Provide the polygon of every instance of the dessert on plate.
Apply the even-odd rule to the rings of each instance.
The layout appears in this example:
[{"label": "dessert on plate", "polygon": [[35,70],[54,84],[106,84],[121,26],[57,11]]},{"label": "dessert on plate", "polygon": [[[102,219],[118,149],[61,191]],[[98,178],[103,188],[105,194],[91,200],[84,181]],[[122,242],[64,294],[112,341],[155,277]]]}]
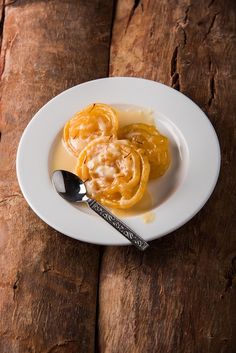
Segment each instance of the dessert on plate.
[{"label": "dessert on plate", "polygon": [[133,206],[141,200],[147,188],[149,179],[154,179],[163,176],[167,170],[170,164],[169,143],[167,138],[161,134],[154,125],[139,123],[130,124],[119,129],[118,111],[114,108],[106,104],[100,103],[95,103],[88,106],[81,111],[75,114],[64,126],[63,137],[64,143],[69,153],[76,157],[75,172],[86,184],[87,190],[89,195],[106,206],[119,209],[127,209]]}]

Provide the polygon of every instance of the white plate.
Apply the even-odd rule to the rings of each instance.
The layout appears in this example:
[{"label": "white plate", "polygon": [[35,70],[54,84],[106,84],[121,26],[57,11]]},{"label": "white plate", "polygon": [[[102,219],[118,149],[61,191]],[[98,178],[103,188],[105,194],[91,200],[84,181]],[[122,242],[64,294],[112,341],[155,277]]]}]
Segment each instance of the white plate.
[{"label": "white plate", "polygon": [[100,79],[81,84],[65,91],[47,103],[34,117],[28,125],[23,134],[18,148],[17,159],[17,176],[23,195],[36,214],[44,221],[57,230],[69,236],[86,242],[107,245],[128,245],[128,241],[108,224],[96,215],[90,214],[84,209],[78,209],[64,200],[54,191],[50,178],[50,166],[51,152],[54,142],[66,121],[75,113],[90,103],[97,102],[119,105],[136,106],[153,110],[155,122],[160,130],[169,137],[171,145],[172,165],[168,173],[150,186],[152,194],[154,195],[155,207],[152,211],[155,217],[153,222],[145,224],[140,215],[128,217],[124,221],[146,240],[153,240],[173,231],[191,219],[203,206],[210,196],[214,188],[218,177],[220,165],[220,149],[216,134],[209,120],[199,107],[188,98],[177,91],[162,84],[143,79],[118,77]]}]

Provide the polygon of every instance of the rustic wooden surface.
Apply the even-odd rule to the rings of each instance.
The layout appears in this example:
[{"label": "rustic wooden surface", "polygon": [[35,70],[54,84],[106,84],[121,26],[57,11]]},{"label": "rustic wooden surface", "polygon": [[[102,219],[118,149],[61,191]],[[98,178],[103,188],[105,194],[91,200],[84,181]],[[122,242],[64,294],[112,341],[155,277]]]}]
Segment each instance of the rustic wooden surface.
[{"label": "rustic wooden surface", "polygon": [[[101,3],[92,1],[56,1],[17,1],[13,4],[2,6],[1,86],[1,119],[0,168],[1,172],[0,187],[1,191],[0,218],[0,353],[26,353],[93,352],[95,343],[96,306],[99,254],[98,247],[81,243],[61,235],[51,229],[34,215],[20,193],[15,174],[15,158],[17,146],[23,130],[30,119],[39,108],[55,95],[67,88],[84,81],[106,76],[108,71],[110,32],[112,13],[112,3],[108,0]],[[96,22],[96,27],[90,25],[92,21]]]},{"label": "rustic wooden surface", "polygon": [[100,352],[115,353],[209,352],[236,352],[236,292],[235,187],[235,145],[233,145],[233,127],[235,128],[236,95],[235,68],[236,3],[232,1],[199,1],[191,0],[175,1],[165,0],[135,1],[119,0],[113,30],[110,66],[110,76],[138,76],[159,81],[172,86],[189,96],[206,112],[216,129],[222,149],[222,164],[220,180],[212,197],[204,208],[193,220],[170,236],[153,242],[151,248],[142,255],[132,248],[107,248],[103,254],[100,277],[99,306]]},{"label": "rustic wooden surface", "polygon": [[[236,273],[235,208],[235,172],[233,168],[235,153],[233,142],[235,123],[235,55],[235,23],[236,9],[233,1],[213,0],[168,0],[117,0],[115,18],[111,0],[73,0],[29,1],[0,0],[1,12],[1,51],[0,70],[1,74],[0,151],[0,193],[0,353],[62,353],[85,352],[114,353],[211,352],[234,353],[236,345],[235,315],[236,311],[235,278]],[[168,84],[191,98],[207,113],[219,136],[222,153],[221,175],[215,192],[207,204],[193,220],[173,234],[153,242],[151,248],[143,254],[132,248],[101,248],[81,243],[65,237],[52,230],[34,215],[20,193],[15,174],[15,155],[21,133],[35,112],[52,97],[68,87],[87,80],[108,75],[140,76]],[[110,57],[109,52],[111,29],[112,33]]]}]

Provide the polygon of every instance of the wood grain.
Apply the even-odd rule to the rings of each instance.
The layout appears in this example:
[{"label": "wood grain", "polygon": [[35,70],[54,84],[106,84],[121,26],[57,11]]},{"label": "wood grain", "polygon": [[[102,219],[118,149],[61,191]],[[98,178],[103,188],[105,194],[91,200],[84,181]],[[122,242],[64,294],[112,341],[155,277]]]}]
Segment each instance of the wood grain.
[{"label": "wood grain", "polygon": [[112,15],[112,4],[109,0],[101,1],[58,0],[44,1],[1,1],[1,74],[1,104],[0,181],[0,318],[0,353],[32,353],[93,352],[95,343],[96,305],[99,252],[97,247],[81,243],[65,237],[51,229],[34,215],[20,193],[15,174],[15,160],[18,143],[23,130],[36,111],[51,98],[65,89],[81,82],[107,75],[109,56],[110,31]]},{"label": "wood grain", "polygon": [[235,2],[219,0],[204,1],[184,0],[180,1],[156,0],[133,1],[118,0],[113,30],[110,65],[110,75],[139,76],[159,81],[176,88],[194,100],[207,114],[218,134],[222,153],[222,162],[220,178],[213,195],[206,205],[193,220],[174,233],[154,242],[149,250],[142,254],[132,248],[107,248],[102,256],[99,296],[99,311],[100,353],[129,353],[186,352],[196,353],[217,352],[234,353],[236,345],[236,329],[235,325],[236,299],[235,180],[235,152],[234,137],[236,104],[235,57],[236,53],[235,32],[236,15]]}]

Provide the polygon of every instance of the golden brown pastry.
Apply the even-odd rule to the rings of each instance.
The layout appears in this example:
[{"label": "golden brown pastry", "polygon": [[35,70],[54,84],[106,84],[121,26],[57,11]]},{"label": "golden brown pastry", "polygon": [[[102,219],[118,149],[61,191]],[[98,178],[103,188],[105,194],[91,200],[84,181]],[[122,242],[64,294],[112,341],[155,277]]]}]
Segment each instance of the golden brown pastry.
[{"label": "golden brown pastry", "polygon": [[136,124],[133,124],[126,126],[119,131],[119,138],[123,139],[127,139],[131,141],[136,147],[144,149],[147,155],[150,165],[150,178],[156,178],[161,176],[165,173],[168,168],[170,163],[169,146],[168,139],[164,136],[160,134],[154,126],[140,123]]},{"label": "golden brown pastry", "polygon": [[76,172],[79,177],[86,182],[87,189],[90,196],[105,205],[111,207],[125,209],[131,207],[141,199],[146,189],[149,176],[150,167],[147,156],[143,150],[134,146],[129,140],[113,140],[106,137],[94,140],[87,145],[82,151],[79,156],[76,168]]},{"label": "golden brown pastry", "polygon": [[69,150],[76,156],[78,156],[81,150],[91,141],[96,138],[101,137],[109,136],[116,137],[118,128],[118,120],[116,111],[108,105],[99,103],[95,103],[88,106],[80,112],[76,113],[74,117],[66,123],[64,129],[63,138],[66,145]]}]

